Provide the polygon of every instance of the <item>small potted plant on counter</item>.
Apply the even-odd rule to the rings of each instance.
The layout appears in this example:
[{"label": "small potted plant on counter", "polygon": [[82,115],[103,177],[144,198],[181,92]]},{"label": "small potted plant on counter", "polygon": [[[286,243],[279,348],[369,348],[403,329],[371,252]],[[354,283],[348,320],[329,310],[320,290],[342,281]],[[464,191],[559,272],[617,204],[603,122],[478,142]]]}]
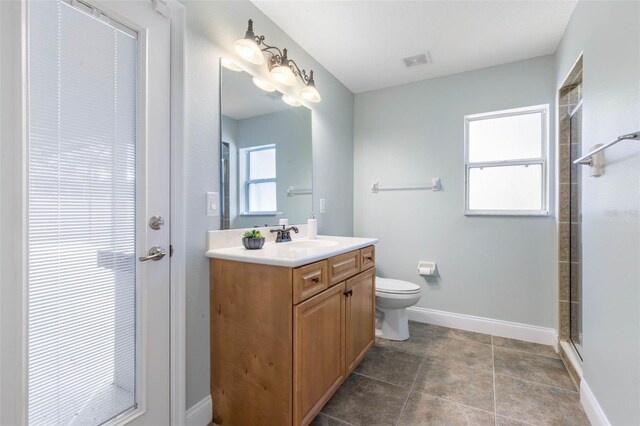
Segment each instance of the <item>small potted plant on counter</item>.
[{"label": "small potted plant on counter", "polygon": [[256,230],[245,231],[242,241],[245,248],[249,250],[261,249],[265,242],[265,238],[262,236],[260,231]]}]

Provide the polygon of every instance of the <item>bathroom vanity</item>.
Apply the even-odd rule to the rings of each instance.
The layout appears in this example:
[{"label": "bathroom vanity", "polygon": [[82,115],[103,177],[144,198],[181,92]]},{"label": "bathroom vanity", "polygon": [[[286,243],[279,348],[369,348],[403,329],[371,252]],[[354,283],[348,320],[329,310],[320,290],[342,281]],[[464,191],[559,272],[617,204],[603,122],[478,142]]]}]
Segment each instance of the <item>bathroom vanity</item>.
[{"label": "bathroom vanity", "polygon": [[262,250],[245,250],[241,246],[209,250],[211,274],[210,287],[211,331],[211,386],[214,420],[219,425],[308,425],[374,344],[375,296],[375,239],[335,237],[321,237],[317,240],[300,239],[289,243],[267,243]]}]

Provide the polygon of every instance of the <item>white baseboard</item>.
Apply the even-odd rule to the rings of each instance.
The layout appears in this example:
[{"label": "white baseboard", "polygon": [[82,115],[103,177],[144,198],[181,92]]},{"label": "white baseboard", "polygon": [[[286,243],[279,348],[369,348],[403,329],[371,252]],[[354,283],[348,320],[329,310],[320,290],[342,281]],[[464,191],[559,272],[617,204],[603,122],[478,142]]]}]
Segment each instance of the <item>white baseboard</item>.
[{"label": "white baseboard", "polygon": [[208,426],[212,421],[213,412],[212,401],[211,396],[208,396],[188,409],[186,413],[186,426]]},{"label": "white baseboard", "polygon": [[585,380],[583,378],[580,383],[580,400],[584,410],[592,426],[610,426],[611,424],[605,414],[592,391]]},{"label": "white baseboard", "polygon": [[493,319],[462,314],[453,313],[418,307],[407,308],[409,319],[414,321],[493,335],[501,337],[511,338],[530,342],[553,346],[557,353],[558,350],[558,335],[555,329]]}]

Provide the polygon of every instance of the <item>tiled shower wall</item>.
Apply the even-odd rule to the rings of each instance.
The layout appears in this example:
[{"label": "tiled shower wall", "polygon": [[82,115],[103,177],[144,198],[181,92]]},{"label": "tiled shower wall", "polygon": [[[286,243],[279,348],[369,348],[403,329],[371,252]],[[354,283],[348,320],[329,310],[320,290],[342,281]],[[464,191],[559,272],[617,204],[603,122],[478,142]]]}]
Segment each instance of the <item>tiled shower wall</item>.
[{"label": "tiled shower wall", "polygon": [[[581,220],[579,183],[580,179],[580,166],[571,164],[571,159],[579,158],[581,146],[577,143],[571,144],[571,133],[580,131],[578,127],[570,128],[570,114],[582,99],[582,58],[580,58],[560,90],[558,111],[560,132],[559,137],[559,244],[559,287],[560,339],[568,340],[573,331],[574,336],[578,334],[580,306],[579,302],[580,292],[580,246],[581,242],[580,225]],[[569,315],[574,315],[573,321],[570,321]],[[570,326],[574,327],[572,331]]]}]

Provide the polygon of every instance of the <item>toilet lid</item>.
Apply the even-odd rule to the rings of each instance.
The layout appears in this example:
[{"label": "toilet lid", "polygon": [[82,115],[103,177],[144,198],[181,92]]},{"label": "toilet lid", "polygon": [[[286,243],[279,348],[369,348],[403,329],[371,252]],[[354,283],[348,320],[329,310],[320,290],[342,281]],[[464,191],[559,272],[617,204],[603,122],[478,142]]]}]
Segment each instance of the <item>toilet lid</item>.
[{"label": "toilet lid", "polygon": [[376,277],[376,291],[386,293],[404,293],[415,293],[420,292],[420,286],[406,281],[384,278]]}]

